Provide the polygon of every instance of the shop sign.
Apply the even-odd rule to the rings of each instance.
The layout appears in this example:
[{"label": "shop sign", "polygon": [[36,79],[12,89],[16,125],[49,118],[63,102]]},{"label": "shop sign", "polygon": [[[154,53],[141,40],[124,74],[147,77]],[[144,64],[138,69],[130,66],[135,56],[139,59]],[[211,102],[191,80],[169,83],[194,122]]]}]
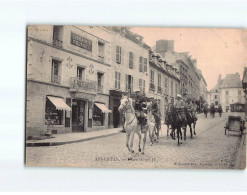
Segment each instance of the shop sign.
[{"label": "shop sign", "polygon": [[88,80],[83,80],[79,79],[76,77],[74,78],[70,78],[72,79],[72,83],[71,88],[73,89],[87,91],[96,92],[97,88],[97,86],[96,81]]},{"label": "shop sign", "polygon": [[78,35],[72,32],[71,33],[71,44],[81,48],[85,49],[89,51],[92,51],[92,41]]}]

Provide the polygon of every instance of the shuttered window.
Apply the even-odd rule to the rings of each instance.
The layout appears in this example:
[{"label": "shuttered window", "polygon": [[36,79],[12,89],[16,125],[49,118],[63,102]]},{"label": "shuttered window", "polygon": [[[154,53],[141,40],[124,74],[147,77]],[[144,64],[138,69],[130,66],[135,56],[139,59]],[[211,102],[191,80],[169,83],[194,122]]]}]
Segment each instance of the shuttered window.
[{"label": "shuttered window", "polygon": [[144,72],[147,72],[147,58],[144,58]]},{"label": "shuttered window", "polygon": [[143,72],[143,57],[140,56],[139,59],[139,71],[142,72]]},{"label": "shuttered window", "polygon": [[134,53],[133,52],[129,52],[129,68],[133,69],[134,65]]},{"label": "shuttered window", "polygon": [[121,47],[120,46],[116,46],[116,62],[120,64],[121,64]]}]

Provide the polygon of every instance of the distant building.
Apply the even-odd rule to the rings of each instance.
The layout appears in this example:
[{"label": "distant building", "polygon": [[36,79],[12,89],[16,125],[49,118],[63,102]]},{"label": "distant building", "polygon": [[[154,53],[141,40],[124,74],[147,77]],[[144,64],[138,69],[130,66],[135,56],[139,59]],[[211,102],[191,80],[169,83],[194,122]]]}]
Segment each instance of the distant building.
[{"label": "distant building", "polygon": [[214,103],[216,107],[220,104],[222,105],[223,111],[229,111],[232,104],[244,104],[245,102],[244,98],[244,94],[240,77],[239,73],[235,73],[237,74],[227,74],[225,78],[223,79],[222,79],[220,74],[218,78],[217,84],[213,89],[212,88],[208,94],[209,96],[209,104]]}]

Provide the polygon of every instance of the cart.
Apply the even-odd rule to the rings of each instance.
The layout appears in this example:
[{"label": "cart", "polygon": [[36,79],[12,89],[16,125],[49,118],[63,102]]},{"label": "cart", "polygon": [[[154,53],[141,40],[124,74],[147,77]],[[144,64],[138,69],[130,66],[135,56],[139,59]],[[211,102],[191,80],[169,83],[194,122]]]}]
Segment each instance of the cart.
[{"label": "cart", "polygon": [[245,128],[245,121],[243,119],[242,120],[240,116],[228,116],[228,121],[226,123],[225,128],[224,126],[225,130],[225,136],[227,133],[226,133],[228,130],[228,135],[229,135],[229,131],[232,131],[239,132],[240,138],[243,134],[243,132]]}]

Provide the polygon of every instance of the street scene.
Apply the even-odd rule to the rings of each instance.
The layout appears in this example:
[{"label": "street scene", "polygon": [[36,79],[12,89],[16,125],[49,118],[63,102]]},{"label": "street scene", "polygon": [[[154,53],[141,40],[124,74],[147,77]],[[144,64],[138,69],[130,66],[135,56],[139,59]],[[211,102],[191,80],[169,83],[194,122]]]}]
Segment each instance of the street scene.
[{"label": "street scene", "polygon": [[[166,127],[162,124],[162,135],[158,143],[150,146],[150,140],[147,141],[147,146],[145,155],[137,154],[132,161],[127,160],[128,153],[125,146],[125,134],[122,133],[104,138],[99,138],[94,140],[71,144],[67,144],[59,146],[33,147],[27,147],[26,151],[27,165],[30,166],[61,166],[84,167],[107,168],[188,168],[211,169],[230,169],[239,168],[237,162],[241,159],[236,159],[238,155],[238,150],[241,140],[237,132],[231,132],[229,136],[224,136],[224,129],[225,123],[229,114],[224,113],[220,119],[218,115],[214,118],[204,118],[204,116],[200,116],[196,129],[198,135],[192,139],[188,138],[180,147],[177,147],[176,142],[169,137],[167,137]],[[138,152],[138,139],[135,135],[134,150]]]},{"label": "street scene", "polygon": [[247,35],[244,30],[230,29],[204,29],[121,27],[91,26],[30,25],[27,31],[26,128],[26,141],[25,162],[26,166],[69,167],[118,168],[157,168],[210,169],[246,169],[246,154],[247,84],[247,71],[245,54],[246,45],[244,41]]}]

